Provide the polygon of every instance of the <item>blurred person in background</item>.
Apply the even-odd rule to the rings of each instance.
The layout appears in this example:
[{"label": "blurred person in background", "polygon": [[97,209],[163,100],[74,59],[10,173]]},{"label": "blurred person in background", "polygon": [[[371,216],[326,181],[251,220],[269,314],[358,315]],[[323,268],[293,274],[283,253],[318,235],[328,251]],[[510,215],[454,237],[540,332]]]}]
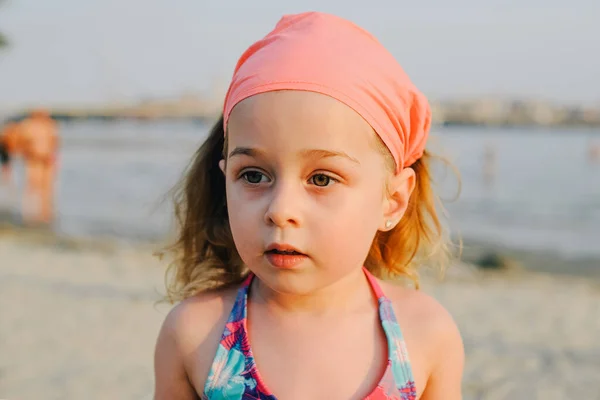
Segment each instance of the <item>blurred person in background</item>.
[{"label": "blurred person in background", "polygon": [[[54,218],[54,182],[56,174],[56,161],[59,141],[57,124],[46,110],[34,110],[27,119],[22,122],[20,132],[21,149],[25,165],[26,178],[25,183],[25,192],[23,200],[23,217],[25,222],[37,224],[50,224]],[[31,208],[31,203],[35,203],[35,207]]]},{"label": "blurred person in background", "polygon": [[493,143],[487,143],[484,150],[483,159],[483,178],[485,186],[492,186],[495,180],[496,172],[496,149]]},{"label": "blurred person in background", "polygon": [[593,164],[596,163],[600,162],[600,144],[592,142],[591,142],[589,146],[588,158],[589,162]]}]

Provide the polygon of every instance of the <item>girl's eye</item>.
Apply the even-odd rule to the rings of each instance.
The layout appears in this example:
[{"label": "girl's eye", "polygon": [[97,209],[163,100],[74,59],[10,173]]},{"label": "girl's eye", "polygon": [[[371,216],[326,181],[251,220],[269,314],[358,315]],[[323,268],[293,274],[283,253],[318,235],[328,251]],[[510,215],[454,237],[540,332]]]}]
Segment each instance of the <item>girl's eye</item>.
[{"label": "girl's eye", "polygon": [[327,175],[323,174],[314,174],[310,179],[311,183],[312,183],[316,186],[321,187],[325,187],[329,185],[331,183],[335,182],[335,179],[332,178]]},{"label": "girl's eye", "polygon": [[262,182],[267,181],[267,177],[262,173],[258,171],[246,171],[240,176],[250,184],[258,184]]}]

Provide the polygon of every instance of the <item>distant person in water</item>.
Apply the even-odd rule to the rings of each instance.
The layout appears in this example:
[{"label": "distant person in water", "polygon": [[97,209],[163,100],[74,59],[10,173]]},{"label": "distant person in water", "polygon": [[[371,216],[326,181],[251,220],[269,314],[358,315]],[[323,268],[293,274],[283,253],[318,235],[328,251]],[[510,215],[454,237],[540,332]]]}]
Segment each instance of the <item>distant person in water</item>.
[{"label": "distant person in water", "polygon": [[496,170],[496,149],[492,143],[488,143],[485,147],[484,151],[483,162],[483,176],[484,182],[486,186],[491,186],[495,180]]},{"label": "distant person in water", "polygon": [[[54,217],[54,183],[56,172],[56,161],[59,141],[57,124],[46,110],[36,110],[31,113],[29,117],[22,122],[20,131],[21,147],[25,165],[26,175],[25,193],[23,207],[23,216],[26,223],[45,224],[51,223]],[[32,211],[31,203],[36,203]]]},{"label": "distant person in water", "polygon": [[593,142],[589,145],[589,149],[588,158],[590,162],[591,163],[596,163],[600,162],[600,144],[594,143]]},{"label": "distant person in water", "polygon": [[19,125],[15,122],[10,122],[5,125],[0,133],[0,157],[1,179],[2,183],[10,185],[12,182],[12,162],[19,149]]}]

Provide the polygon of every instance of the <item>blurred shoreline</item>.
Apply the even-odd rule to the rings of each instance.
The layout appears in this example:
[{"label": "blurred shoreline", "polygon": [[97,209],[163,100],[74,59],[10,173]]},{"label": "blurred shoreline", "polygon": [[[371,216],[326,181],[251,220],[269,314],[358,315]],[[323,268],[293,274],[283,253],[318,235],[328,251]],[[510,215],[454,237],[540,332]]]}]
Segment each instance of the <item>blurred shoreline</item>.
[{"label": "blurred shoreline", "polygon": [[460,261],[472,265],[477,265],[482,269],[506,271],[506,272],[525,271],[552,275],[590,278],[600,281],[600,258],[584,256],[580,257],[568,257],[553,251],[536,251],[520,249],[482,241],[476,239],[464,238],[462,253]]},{"label": "blurred shoreline", "polygon": [[[600,127],[600,105],[567,105],[541,100],[503,99],[491,97],[467,99],[431,100],[433,124],[444,126],[516,127]],[[74,105],[50,106],[49,110],[54,118],[60,121],[85,120],[99,120],[104,121],[130,119],[141,120],[191,120],[203,123],[211,122],[217,119],[221,110],[221,100],[196,94],[186,94],[178,97],[142,100],[136,103],[119,103],[90,105],[86,106]],[[18,109],[9,114],[8,118],[21,119],[31,110],[27,109]]]},{"label": "blurred shoreline", "polygon": [[[469,238],[462,237],[462,246],[455,249],[456,254],[451,262],[467,265],[471,268],[478,270],[511,274],[528,273],[538,273],[557,276],[566,276],[588,278],[600,281],[600,258],[583,256],[579,257],[568,257],[557,252],[525,250]],[[143,238],[128,238],[111,235],[85,236],[68,235],[55,232],[50,227],[27,227],[19,225],[16,221],[8,219],[0,213],[0,238],[4,237],[33,245],[44,245],[58,248],[85,251],[104,252],[109,253],[124,248],[147,252],[151,254],[164,248],[171,243],[172,238],[165,235],[162,240]],[[453,243],[458,244],[460,239],[454,238]],[[452,275],[453,271],[449,269],[448,274]]]}]

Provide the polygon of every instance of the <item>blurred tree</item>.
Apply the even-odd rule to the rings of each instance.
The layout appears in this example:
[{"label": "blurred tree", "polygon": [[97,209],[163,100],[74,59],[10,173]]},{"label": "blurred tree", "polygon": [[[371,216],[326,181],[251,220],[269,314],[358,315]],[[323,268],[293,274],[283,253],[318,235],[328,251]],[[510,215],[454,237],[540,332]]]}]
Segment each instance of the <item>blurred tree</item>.
[{"label": "blurred tree", "polygon": [[[0,31],[0,49],[1,49],[8,46],[9,43],[7,37],[3,34]],[[0,0],[0,6],[2,2],[3,3],[4,0]]]}]

